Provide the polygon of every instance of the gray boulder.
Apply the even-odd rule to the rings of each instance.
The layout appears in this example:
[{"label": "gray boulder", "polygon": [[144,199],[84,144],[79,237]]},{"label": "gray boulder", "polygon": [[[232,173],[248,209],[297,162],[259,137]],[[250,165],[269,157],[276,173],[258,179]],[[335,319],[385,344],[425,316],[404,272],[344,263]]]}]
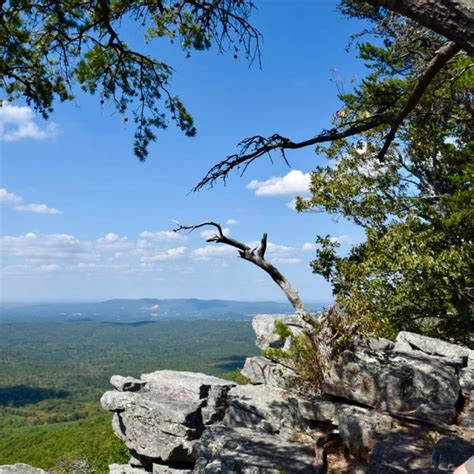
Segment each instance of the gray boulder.
[{"label": "gray boulder", "polygon": [[257,356],[255,357],[246,358],[244,365],[241,371],[242,375],[248,378],[252,384],[264,384],[268,379],[270,374],[275,368],[277,364],[262,356]]},{"label": "gray boulder", "polygon": [[389,340],[384,338],[380,338],[372,337],[366,341],[365,340],[363,345],[367,347],[368,349],[377,351],[384,350],[391,350],[395,347],[395,343]]},{"label": "gray boulder", "polygon": [[241,385],[231,389],[228,394],[228,407],[223,422],[226,426],[235,427],[245,427],[272,433],[280,431],[284,425],[290,425],[291,416],[288,401],[283,392],[279,390],[270,388],[260,385]]},{"label": "gray boulder", "polygon": [[297,417],[310,422],[314,421],[317,422],[330,423],[334,425],[338,425],[338,414],[342,405],[342,404],[329,401],[314,397],[310,398],[294,397],[290,397],[289,402],[295,407],[296,405]]},{"label": "gray boulder", "polygon": [[115,375],[111,377],[110,382],[117,390],[122,391],[129,391],[133,392],[141,390],[146,384],[144,381],[130,377],[124,377],[119,375]]},{"label": "gray boulder", "polygon": [[185,467],[179,466],[175,464],[171,465],[153,463],[152,470],[153,474],[190,474],[194,471],[192,467]]},{"label": "gray boulder", "polygon": [[344,443],[349,449],[354,454],[359,458],[366,459],[369,452],[380,438],[394,429],[396,425],[394,419],[389,416],[376,412],[376,411],[354,406],[341,405],[337,413],[337,422],[339,429],[339,434]]},{"label": "gray boulder", "polygon": [[0,465],[0,474],[48,474],[45,470],[21,463],[9,465]]},{"label": "gray boulder", "polygon": [[262,356],[257,356],[255,357],[247,358],[241,373],[250,380],[251,384],[263,384],[269,387],[285,389],[290,389],[296,385],[297,379],[296,375],[293,371]]},{"label": "gray boulder", "polygon": [[438,474],[452,472],[441,469],[432,467],[431,454],[431,446],[424,441],[421,436],[413,437],[396,433],[392,433],[383,440],[376,443],[370,454],[368,464],[368,474],[404,474],[408,473],[423,474]]},{"label": "gray boulder", "polygon": [[396,351],[408,352],[411,351],[420,351],[429,355],[440,356],[448,359],[462,366],[465,366],[472,351],[465,347],[429,337],[410,332],[402,331],[397,335],[396,342],[394,349]]},{"label": "gray boulder", "polygon": [[131,466],[128,464],[113,464],[109,465],[109,474],[144,474],[145,471],[143,469]]},{"label": "gray boulder", "polygon": [[282,339],[279,335],[275,334],[275,322],[280,321],[288,325],[291,331],[297,334],[301,329],[301,325],[299,322],[297,317],[293,315],[262,314],[254,317],[252,321],[252,326],[256,335],[256,345],[262,350],[270,348],[284,348],[286,340]]},{"label": "gray boulder", "polygon": [[352,453],[362,458],[366,458],[369,451],[380,437],[396,428],[396,423],[393,418],[385,414],[378,413],[374,410],[370,410],[365,408],[324,400],[317,398],[291,398],[289,403],[297,404],[298,417],[310,422],[330,423],[338,428],[339,435],[344,443]]},{"label": "gray boulder", "polygon": [[[142,375],[140,382],[144,384],[136,391],[109,391],[102,396],[101,403],[104,409],[114,412],[112,426],[116,435],[123,440],[133,455],[144,465],[150,466],[154,462],[176,462],[180,463],[193,461],[192,452],[195,441],[202,433],[206,425],[221,420],[224,415],[227,393],[235,384],[225,380],[199,373],[179,372],[166,370]],[[112,379],[120,386],[123,379],[114,378]]]},{"label": "gray boulder", "polygon": [[456,374],[452,365],[444,361],[417,354],[380,351],[357,350],[343,352],[327,374],[321,387],[325,393],[363,404],[385,412],[389,412],[403,417],[419,419],[443,424],[455,422],[456,416],[456,404],[460,389]]},{"label": "gray boulder", "polygon": [[256,430],[244,428],[234,428],[218,426],[207,429],[195,448],[196,464],[193,472],[197,474],[280,474],[284,472],[295,474],[301,473],[308,474],[317,472],[314,462],[314,450],[301,444],[287,440],[277,435],[273,435]]},{"label": "gray boulder", "polygon": [[458,424],[465,428],[474,429],[474,367],[466,367],[468,368],[461,369],[459,373],[459,381],[463,398],[463,407],[458,419]]}]

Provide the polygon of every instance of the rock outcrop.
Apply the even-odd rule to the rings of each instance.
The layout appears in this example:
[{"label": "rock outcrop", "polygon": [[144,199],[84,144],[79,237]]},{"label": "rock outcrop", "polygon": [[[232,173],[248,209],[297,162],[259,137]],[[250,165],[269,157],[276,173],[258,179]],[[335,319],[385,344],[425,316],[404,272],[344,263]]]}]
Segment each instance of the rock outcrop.
[{"label": "rock outcrop", "polygon": [[10,465],[0,465],[0,474],[48,474],[43,469],[37,468],[26,464],[20,463]]},{"label": "rock outcrop", "polygon": [[[354,351],[344,351],[323,379],[321,394],[310,397],[297,390],[296,375],[292,370],[262,356],[247,359],[242,372],[251,382],[247,385],[238,385],[215,377],[187,372],[161,371],[143,375],[138,379],[116,376],[110,380],[115,389],[104,394],[101,401],[104,408],[114,412],[113,430],[126,444],[132,457],[128,465],[110,465],[110,472],[116,474],[146,472],[163,473],[283,473],[364,472],[379,474],[408,472],[429,473],[450,472],[474,453],[471,449],[474,438],[474,352],[460,346],[402,331],[395,342],[375,339],[361,343]],[[253,320],[258,346],[263,349],[288,347],[291,342],[274,333],[275,321],[284,321],[296,335],[302,328],[288,315],[260,315]]]}]

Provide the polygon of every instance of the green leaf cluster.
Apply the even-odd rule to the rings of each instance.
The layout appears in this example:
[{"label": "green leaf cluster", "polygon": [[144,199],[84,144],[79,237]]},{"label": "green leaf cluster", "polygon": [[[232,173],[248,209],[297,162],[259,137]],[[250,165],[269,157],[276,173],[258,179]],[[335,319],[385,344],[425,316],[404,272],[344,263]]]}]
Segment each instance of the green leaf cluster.
[{"label": "green leaf cluster", "polygon": [[[128,122],[131,117],[136,124],[134,154],[141,160],[147,158],[149,143],[156,139],[156,130],[167,128],[171,120],[188,136],[194,136],[196,131],[192,117],[179,98],[169,91],[173,68],[156,56],[156,46],[161,39],[178,43],[188,56],[193,51],[204,51],[214,45],[222,52],[232,49],[235,57],[241,50],[250,62],[258,52],[259,32],[247,22],[254,4],[246,0],[223,0],[219,2],[205,2],[164,0],[155,2],[112,0],[87,1],[65,0],[60,2],[21,0],[5,0],[0,11],[0,87],[5,93],[7,101],[23,99],[46,118],[53,110],[54,102],[74,99],[78,86],[87,93],[100,95],[100,104],[108,104]],[[142,46],[135,36],[137,30],[142,37]]]},{"label": "green leaf cluster", "polygon": [[[469,344],[474,329],[473,294],[474,247],[473,242],[473,178],[474,130],[472,98],[474,87],[474,63],[462,50],[435,76],[413,111],[401,124],[385,156],[381,159],[378,154],[393,124],[380,125],[353,138],[341,139],[317,148],[317,152],[326,158],[326,164],[318,166],[311,175],[311,198],[297,200],[297,209],[324,211],[359,225],[364,229],[366,241],[354,246],[346,256],[339,251],[337,241],[329,236],[318,236],[316,258],[311,264],[313,270],[331,282],[337,303],[364,329],[389,338],[401,330],[409,330]],[[378,114],[394,114],[411,98],[420,76],[445,40],[431,32],[411,22],[348,0],[341,3],[345,13],[374,21],[375,27],[364,37],[355,37],[360,56],[369,68],[369,73],[352,91],[339,94],[343,106],[334,118],[335,128],[344,128]]]}]

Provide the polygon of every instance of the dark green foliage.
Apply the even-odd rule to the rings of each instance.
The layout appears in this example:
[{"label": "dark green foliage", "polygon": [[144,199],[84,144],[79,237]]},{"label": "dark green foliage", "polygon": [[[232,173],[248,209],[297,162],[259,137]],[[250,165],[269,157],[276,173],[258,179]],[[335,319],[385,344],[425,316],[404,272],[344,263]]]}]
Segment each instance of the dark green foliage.
[{"label": "dark green foliage", "polygon": [[36,323],[0,324],[0,333],[9,336],[0,338],[0,464],[23,462],[50,470],[54,466],[59,466],[57,472],[65,472],[72,461],[79,459],[86,460],[99,474],[108,472],[107,465],[114,462],[126,462],[128,458],[123,443],[114,436],[111,429],[111,415],[100,410],[99,401],[101,394],[110,388],[109,379],[112,374],[138,376],[142,373],[163,369],[199,371],[229,378],[236,365],[242,363],[244,356],[257,354],[250,322],[228,321],[170,321],[144,324],[128,324],[81,322],[73,323]]},{"label": "dark green foliage", "polygon": [[236,383],[240,385],[245,385],[250,383],[250,379],[249,379],[241,373],[241,369],[236,369],[235,371],[229,374],[229,379]]},{"label": "dark green foliage", "polygon": [[319,393],[324,375],[341,353],[346,350],[353,348],[356,341],[361,339],[362,329],[345,313],[335,306],[317,315],[306,315],[304,327],[294,336],[285,323],[275,322],[275,333],[291,338],[287,349],[281,348],[268,348],[261,352],[266,358],[280,363],[284,366],[292,369],[297,375],[297,382],[294,389],[311,394]]},{"label": "dark green foliage", "polygon": [[[421,96],[416,97],[417,86],[446,40],[410,21],[362,3],[346,0],[341,2],[344,13],[373,21],[375,26],[366,39],[361,35],[355,38],[360,55],[370,72],[352,92],[341,92],[342,107],[333,120],[336,129],[343,129],[372,117],[385,115],[396,118],[407,102],[416,101],[416,106],[399,124],[395,118],[350,138],[334,140],[329,146],[319,146],[317,151],[326,156],[329,164],[316,167],[311,176],[311,199],[298,199],[297,206],[300,211],[317,209],[342,217],[365,229],[366,241],[353,247],[348,256],[341,256],[337,251],[338,244],[328,236],[317,238],[318,249],[311,269],[331,282],[337,303],[365,330],[392,338],[399,330],[408,330],[467,343],[474,329],[472,278],[474,267],[473,187],[474,125],[472,103],[474,72],[472,59],[461,51],[450,58],[430,81]],[[396,122],[397,128],[385,154],[380,154]]]},{"label": "dark green foliage", "polygon": [[[138,44],[135,35],[141,30],[142,42],[156,44],[162,39],[179,43],[188,56],[193,50],[202,51],[214,45],[222,52],[232,48],[235,52],[241,50],[251,63],[258,51],[259,33],[247,22],[254,4],[248,1],[224,0],[217,2],[174,1],[166,0],[155,2],[112,0],[88,1],[67,0],[52,2],[24,0],[20,1],[2,1],[0,39],[0,86],[9,101],[21,97],[46,117],[52,112],[55,102],[74,99],[76,84],[86,93],[99,94],[101,104],[107,102],[128,121],[129,113],[136,124],[134,152],[141,161],[147,157],[149,143],[156,139],[155,132],[168,126],[168,116],[186,135],[193,136],[196,132],[192,118],[179,98],[171,94],[169,90],[173,69],[145,47],[134,49],[130,44]],[[132,24],[133,35],[127,34],[126,26]]]},{"label": "dark green foliage", "polygon": [[280,337],[280,338],[285,339],[291,335],[291,331],[288,325],[281,321],[276,320],[275,325],[274,333]]}]

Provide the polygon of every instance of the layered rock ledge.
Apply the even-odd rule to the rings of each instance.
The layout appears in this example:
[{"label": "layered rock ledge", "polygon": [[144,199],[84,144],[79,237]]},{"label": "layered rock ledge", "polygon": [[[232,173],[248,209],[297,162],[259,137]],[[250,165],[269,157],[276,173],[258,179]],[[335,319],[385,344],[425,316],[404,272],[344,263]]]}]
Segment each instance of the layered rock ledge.
[{"label": "layered rock ledge", "polygon": [[[103,394],[101,405],[114,413],[113,430],[128,446],[131,456],[129,465],[110,465],[110,473],[120,474],[145,472],[164,473],[325,473],[447,473],[474,454],[474,352],[464,347],[402,331],[395,342],[374,339],[352,351],[345,351],[324,378],[321,396],[302,396],[295,388],[295,375],[291,370],[261,356],[248,358],[242,372],[251,382],[247,385],[236,385],[229,381],[197,373],[161,370],[138,378],[113,376],[111,382],[116,389]],[[253,321],[259,348],[286,347],[290,343],[274,333],[275,321],[284,321],[296,333],[301,330],[295,319],[285,315],[259,315]]]}]

